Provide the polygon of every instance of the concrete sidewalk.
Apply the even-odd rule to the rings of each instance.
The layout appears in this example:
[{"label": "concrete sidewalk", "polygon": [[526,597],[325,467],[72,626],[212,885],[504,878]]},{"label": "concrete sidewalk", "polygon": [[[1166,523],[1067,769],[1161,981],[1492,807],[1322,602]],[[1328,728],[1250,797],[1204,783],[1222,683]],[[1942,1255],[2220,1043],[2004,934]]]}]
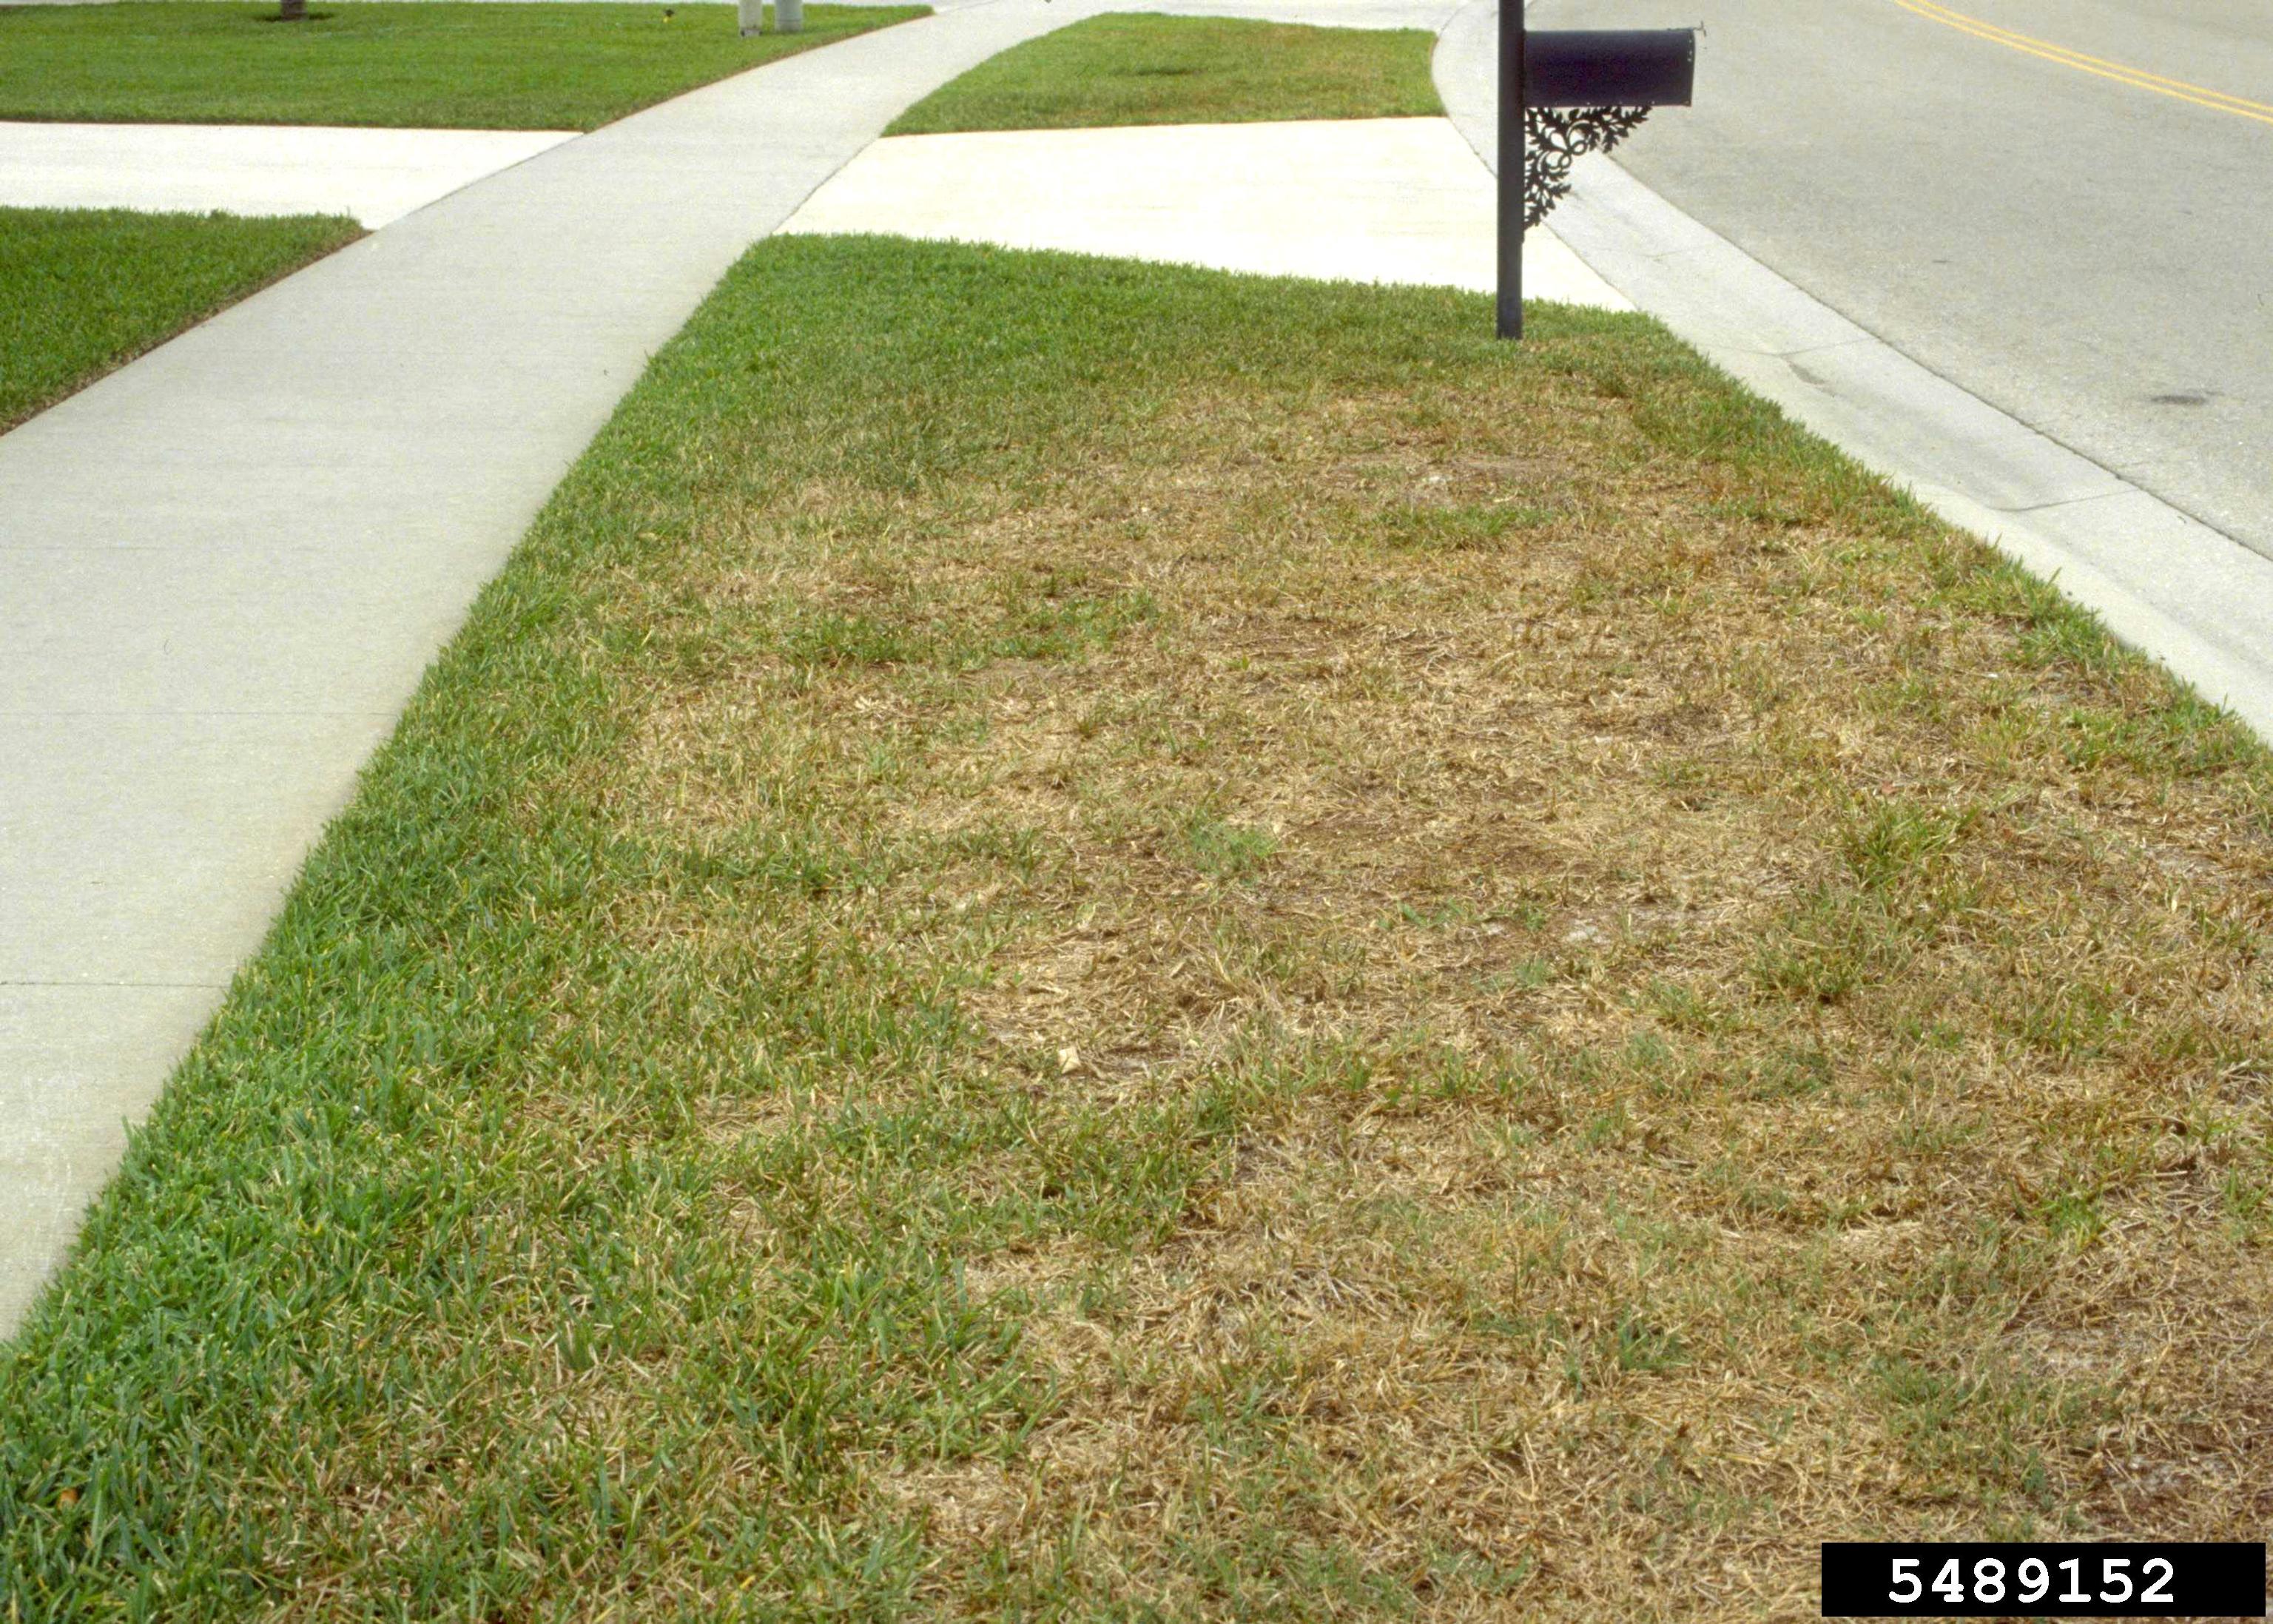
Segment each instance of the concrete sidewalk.
[{"label": "concrete sidewalk", "polygon": [[467,606],[641,370],[731,265],[915,99],[1004,48],[1102,8],[1076,0],[996,0],[799,54],[654,108],[459,191],[231,309],[0,438],[0,1335],[12,1328],[118,1159],[126,1119],[140,1116],[263,932],[296,867]]},{"label": "concrete sidewalk", "polygon": [[379,129],[300,126],[0,122],[0,206],[64,208],[116,208],[255,215],[345,214],[374,229],[457,190],[571,139],[576,132]]},{"label": "concrete sidewalk", "polygon": [[[1449,121],[1440,117],[976,132],[890,138],[873,145],[822,187],[781,228],[784,233],[890,233],[1190,264],[1247,273],[1491,290],[1495,283],[1494,191],[1489,174]],[[1547,231],[1533,232],[1526,243],[1526,285],[1529,296],[1625,311],[1632,305]]]}]

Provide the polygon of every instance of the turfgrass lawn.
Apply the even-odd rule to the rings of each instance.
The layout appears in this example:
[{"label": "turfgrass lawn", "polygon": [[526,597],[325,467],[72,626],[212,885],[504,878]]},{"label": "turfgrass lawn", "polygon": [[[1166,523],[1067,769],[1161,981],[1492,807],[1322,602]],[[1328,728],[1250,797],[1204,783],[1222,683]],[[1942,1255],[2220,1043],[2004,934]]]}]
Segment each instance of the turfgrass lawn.
[{"label": "turfgrass lawn", "polygon": [[1117,125],[1437,116],[1444,112],[1429,71],[1435,36],[1426,30],[1364,30],[1140,13],[1095,17],[1014,47],[965,73],[911,108],[889,128],[888,134]]},{"label": "turfgrass lawn", "polygon": [[361,235],[357,222],[342,217],[257,218],[118,211],[0,208],[0,430],[4,430],[215,311]]},{"label": "turfgrass lawn", "polygon": [[2273,780],[2264,752],[2032,583],[1742,395],[1645,319],[1542,308],[1523,348],[1492,342],[1488,300],[888,241],[784,239],[754,250],[625,404],[478,604],[92,1216],[81,1250],[0,1367],[0,1575],[14,1619],[112,1616],[145,1597],[171,1617],[871,1617],[1744,1619],[1809,1613],[1817,1540],[1832,1535],[2258,1537],[2273,1512],[2273,1218],[2268,1157]]},{"label": "turfgrass lawn", "polygon": [[927,6],[807,6],[803,33],[739,37],[731,4],[467,4],[312,0],[308,21],[278,24],[275,5],[170,0],[160,4],[0,7],[0,119],[222,122],[424,127],[585,130],[756,64],[929,12]]}]

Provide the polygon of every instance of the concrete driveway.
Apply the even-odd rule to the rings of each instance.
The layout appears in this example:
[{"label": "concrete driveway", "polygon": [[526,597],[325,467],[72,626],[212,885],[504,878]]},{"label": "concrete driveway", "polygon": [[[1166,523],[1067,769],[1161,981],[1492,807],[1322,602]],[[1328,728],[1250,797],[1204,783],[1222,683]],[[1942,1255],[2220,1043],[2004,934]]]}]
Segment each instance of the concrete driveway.
[{"label": "concrete driveway", "polygon": [[1660,114],[1619,153],[1619,162],[1670,202],[1926,367],[2269,558],[2273,556],[2273,7],[2260,0],[1532,0],[1534,27],[1705,26],[1695,108]]}]

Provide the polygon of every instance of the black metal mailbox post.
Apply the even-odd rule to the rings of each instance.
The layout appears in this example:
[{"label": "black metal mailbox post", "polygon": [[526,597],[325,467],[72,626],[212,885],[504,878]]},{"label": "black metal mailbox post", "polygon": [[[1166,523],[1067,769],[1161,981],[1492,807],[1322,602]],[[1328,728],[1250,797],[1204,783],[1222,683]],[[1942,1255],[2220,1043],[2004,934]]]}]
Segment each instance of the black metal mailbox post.
[{"label": "black metal mailbox post", "polygon": [[[1519,339],[1522,332],[1521,248],[1526,228],[1541,222],[1567,189],[1571,162],[1584,153],[1610,150],[1658,105],[1689,105],[1692,97],[1696,30],[1527,31],[1521,0],[1501,0],[1499,23],[1497,223],[1497,333],[1501,338]],[[1542,155],[1535,167],[1529,153],[1535,135]]]}]

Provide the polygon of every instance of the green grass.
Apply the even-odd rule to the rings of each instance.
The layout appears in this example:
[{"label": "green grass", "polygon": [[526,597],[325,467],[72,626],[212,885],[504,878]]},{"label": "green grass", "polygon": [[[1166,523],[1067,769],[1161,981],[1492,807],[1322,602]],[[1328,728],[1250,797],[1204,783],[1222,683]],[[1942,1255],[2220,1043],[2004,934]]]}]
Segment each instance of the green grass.
[{"label": "green grass", "polygon": [[318,0],[303,23],[276,23],[274,6],[173,0],[169,3],[0,8],[0,119],[292,123],[409,127],[587,130],[749,67],[927,12],[928,7],[809,6],[802,33],[739,37],[734,7],[718,4],[454,4]]},{"label": "green grass", "polygon": [[1824,1536],[2255,1538],[2271,1513],[2273,769],[2257,745],[2020,574],[1796,430],[1641,318],[1542,307],[1522,348],[1493,343],[1489,300],[880,240],[793,240],[756,248],[661,354],[476,603],[90,1215],[76,1254],[0,1358],[0,1619],[1750,1619],[1804,1615]]},{"label": "green grass", "polygon": [[1435,36],[1423,30],[1364,30],[1140,13],[1093,18],[1012,48],[956,79],[907,110],[889,128],[889,134],[1120,125],[1437,116],[1444,112],[1429,71]]},{"label": "green grass", "polygon": [[215,311],[361,235],[355,221],[334,217],[257,218],[118,211],[0,208],[0,430],[12,425]]}]

